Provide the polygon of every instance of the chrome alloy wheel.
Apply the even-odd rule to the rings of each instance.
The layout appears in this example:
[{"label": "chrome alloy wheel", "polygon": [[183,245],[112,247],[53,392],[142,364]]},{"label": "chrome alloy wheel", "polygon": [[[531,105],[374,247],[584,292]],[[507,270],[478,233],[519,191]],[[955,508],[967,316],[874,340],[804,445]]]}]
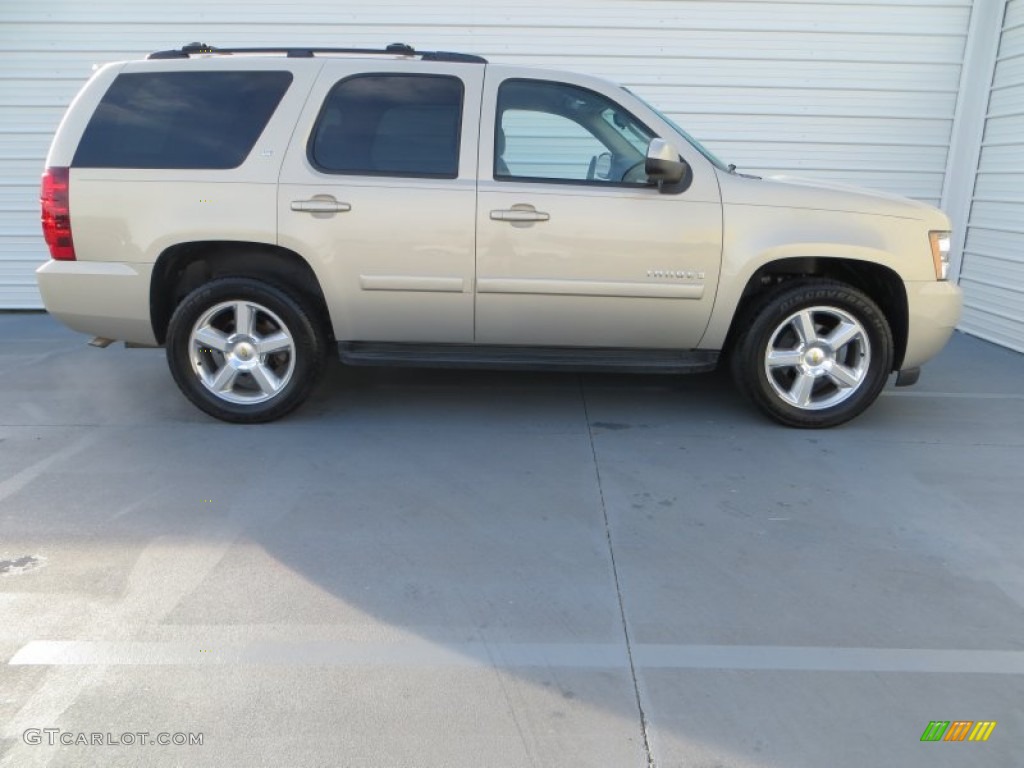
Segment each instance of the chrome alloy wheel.
[{"label": "chrome alloy wheel", "polygon": [[189,338],[189,357],[193,371],[206,389],[218,398],[230,403],[245,405],[264,403],[278,394],[289,382],[295,369],[296,355],[295,341],[288,328],[275,313],[252,301],[234,300],[217,304],[202,314],[193,326]]},{"label": "chrome alloy wheel", "polygon": [[871,360],[871,349],[867,331],[855,317],[835,307],[816,306],[803,309],[789,316],[776,328],[769,341],[764,359],[764,369],[771,387],[783,401],[797,408],[807,410],[821,410],[840,404],[855,394],[866,379]]}]

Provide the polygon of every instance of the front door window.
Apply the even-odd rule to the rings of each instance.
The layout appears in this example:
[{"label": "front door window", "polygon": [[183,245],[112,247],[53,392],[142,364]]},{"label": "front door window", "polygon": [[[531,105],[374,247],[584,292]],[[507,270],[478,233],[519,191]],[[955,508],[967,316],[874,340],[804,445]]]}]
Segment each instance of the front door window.
[{"label": "front door window", "polygon": [[588,89],[563,83],[536,80],[515,79],[505,81],[498,90],[494,178],[500,181],[521,181],[610,185],[645,186],[649,184],[644,170],[646,147],[655,134],[626,110],[606,97]]}]

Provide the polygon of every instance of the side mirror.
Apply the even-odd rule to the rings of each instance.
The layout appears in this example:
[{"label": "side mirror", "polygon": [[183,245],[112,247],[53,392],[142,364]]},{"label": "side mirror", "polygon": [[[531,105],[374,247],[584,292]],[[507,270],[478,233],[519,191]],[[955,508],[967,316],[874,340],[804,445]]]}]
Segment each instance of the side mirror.
[{"label": "side mirror", "polygon": [[660,138],[655,138],[650,141],[646,155],[645,171],[650,181],[670,185],[680,183],[685,177],[688,170],[688,164],[681,159],[679,153],[671,144]]}]

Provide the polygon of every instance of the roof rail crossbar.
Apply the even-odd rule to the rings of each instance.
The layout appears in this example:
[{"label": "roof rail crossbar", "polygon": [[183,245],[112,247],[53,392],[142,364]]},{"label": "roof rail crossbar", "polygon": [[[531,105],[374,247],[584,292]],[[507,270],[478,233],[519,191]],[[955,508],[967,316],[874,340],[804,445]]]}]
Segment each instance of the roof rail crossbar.
[{"label": "roof rail crossbar", "polygon": [[195,42],[183,46],[179,49],[160,51],[149,54],[148,59],[178,59],[187,58],[195,54],[216,54],[220,55],[243,54],[277,53],[296,58],[310,58],[319,53],[331,54],[386,55],[419,56],[421,60],[458,63],[487,63],[486,59],[475,55],[438,51],[416,51],[413,47],[403,43],[393,43],[382,49],[314,47],[261,47],[219,48],[202,43]]}]

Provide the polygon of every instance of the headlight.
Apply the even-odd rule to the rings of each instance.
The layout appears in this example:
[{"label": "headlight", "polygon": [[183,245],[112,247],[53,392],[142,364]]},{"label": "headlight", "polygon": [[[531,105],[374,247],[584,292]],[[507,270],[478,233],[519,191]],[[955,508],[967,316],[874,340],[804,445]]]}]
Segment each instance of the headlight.
[{"label": "headlight", "polygon": [[946,280],[948,276],[949,266],[949,257],[951,233],[942,231],[931,231],[929,236],[936,277],[937,280]]}]

